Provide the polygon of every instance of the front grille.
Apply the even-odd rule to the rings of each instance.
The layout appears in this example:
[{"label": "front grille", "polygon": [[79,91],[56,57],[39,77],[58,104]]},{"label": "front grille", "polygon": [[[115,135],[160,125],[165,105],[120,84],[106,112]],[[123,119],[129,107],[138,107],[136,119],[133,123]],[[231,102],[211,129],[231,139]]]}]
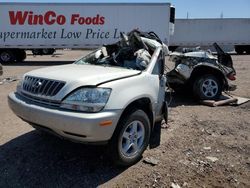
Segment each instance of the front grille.
[{"label": "front grille", "polygon": [[49,97],[55,96],[63,87],[65,84],[65,82],[53,80],[48,79],[40,78],[29,76],[25,76],[22,87],[23,91],[24,91],[29,94],[42,96]]},{"label": "front grille", "polygon": [[54,107],[56,108],[60,106],[60,102],[48,100],[49,99],[43,99],[39,97],[34,97],[30,95],[24,94],[26,93],[21,93],[21,96],[28,100],[28,101],[42,105],[47,106]]}]

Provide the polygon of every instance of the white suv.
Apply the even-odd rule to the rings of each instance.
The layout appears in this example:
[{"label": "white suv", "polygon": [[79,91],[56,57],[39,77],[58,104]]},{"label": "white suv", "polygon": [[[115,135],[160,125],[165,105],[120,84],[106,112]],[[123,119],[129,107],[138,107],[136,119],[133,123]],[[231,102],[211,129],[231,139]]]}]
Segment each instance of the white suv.
[{"label": "white suv", "polygon": [[30,124],[35,128],[48,131],[67,139],[88,143],[108,143],[112,151],[112,155],[116,163],[123,165],[130,165],[138,161],[148,145],[152,130],[156,122],[161,120],[167,116],[167,106],[165,100],[165,92],[166,78],[163,74],[164,70],[165,54],[168,52],[166,47],[154,33],[144,33],[134,30],[127,35],[121,34],[122,38],[118,43],[104,46],[70,65],[57,66],[36,70],[26,73],[20,83],[17,87],[17,91],[9,94],[9,106],[17,116]]}]

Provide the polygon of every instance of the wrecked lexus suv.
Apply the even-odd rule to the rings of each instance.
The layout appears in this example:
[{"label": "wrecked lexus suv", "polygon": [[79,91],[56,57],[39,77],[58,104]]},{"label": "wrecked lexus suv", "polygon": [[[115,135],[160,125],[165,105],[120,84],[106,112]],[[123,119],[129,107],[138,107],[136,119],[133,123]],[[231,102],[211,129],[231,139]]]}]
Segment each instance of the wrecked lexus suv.
[{"label": "wrecked lexus suv", "polygon": [[93,52],[72,64],[40,69],[29,72],[24,75],[17,87],[17,91],[9,94],[9,106],[17,116],[30,124],[36,129],[48,131],[70,140],[88,143],[108,143],[113,158],[118,164],[125,165],[130,165],[138,161],[148,144],[155,123],[167,117],[167,105],[165,101],[165,96],[166,78],[164,75],[165,54],[169,52],[167,48],[154,33],[143,33],[135,30],[126,35],[121,33],[121,40],[115,44],[105,45]]},{"label": "wrecked lexus suv", "polygon": [[182,53],[177,52],[173,52],[170,56],[170,62],[172,61],[175,65],[174,69],[173,69],[167,73],[167,78],[169,86],[176,91],[186,89],[186,91],[191,91],[196,98],[200,100],[218,99],[223,91],[232,89],[234,88],[229,86],[228,80],[235,80],[235,76],[236,74],[231,56],[223,51],[218,45],[219,44],[214,43],[213,45],[217,52],[217,58],[209,51],[203,51],[198,48],[188,49],[184,49]]}]

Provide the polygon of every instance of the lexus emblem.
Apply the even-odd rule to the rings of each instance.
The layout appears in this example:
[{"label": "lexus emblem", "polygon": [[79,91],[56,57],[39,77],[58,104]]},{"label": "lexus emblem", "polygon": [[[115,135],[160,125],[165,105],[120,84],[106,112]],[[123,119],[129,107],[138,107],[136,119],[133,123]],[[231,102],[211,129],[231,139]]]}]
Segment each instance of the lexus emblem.
[{"label": "lexus emblem", "polygon": [[42,82],[38,80],[38,81],[35,82],[32,86],[32,87],[37,89],[38,88],[42,85]]}]

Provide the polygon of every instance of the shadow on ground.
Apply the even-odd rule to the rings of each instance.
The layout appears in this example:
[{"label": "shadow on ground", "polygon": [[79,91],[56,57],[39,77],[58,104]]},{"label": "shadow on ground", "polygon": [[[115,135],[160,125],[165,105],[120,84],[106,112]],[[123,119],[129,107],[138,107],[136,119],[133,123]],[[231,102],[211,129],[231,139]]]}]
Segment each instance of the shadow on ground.
[{"label": "shadow on ground", "polygon": [[182,93],[178,92],[179,93],[173,92],[167,92],[166,95],[166,100],[168,101],[169,107],[175,107],[184,105],[185,106],[193,106],[200,105],[190,93],[183,91]]},{"label": "shadow on ground", "polygon": [[51,57],[63,55],[65,53],[59,53],[57,52],[52,55],[35,55],[34,55],[30,53],[27,53],[27,56],[39,57],[40,56],[40,57],[43,56]]},{"label": "shadow on ground", "polygon": [[0,187],[87,187],[95,187],[104,183],[115,177],[126,169],[115,167],[105,153],[107,147],[103,146],[89,146],[65,141],[53,136],[40,134],[36,131],[32,131],[16,138],[1,146],[0,147]]}]

